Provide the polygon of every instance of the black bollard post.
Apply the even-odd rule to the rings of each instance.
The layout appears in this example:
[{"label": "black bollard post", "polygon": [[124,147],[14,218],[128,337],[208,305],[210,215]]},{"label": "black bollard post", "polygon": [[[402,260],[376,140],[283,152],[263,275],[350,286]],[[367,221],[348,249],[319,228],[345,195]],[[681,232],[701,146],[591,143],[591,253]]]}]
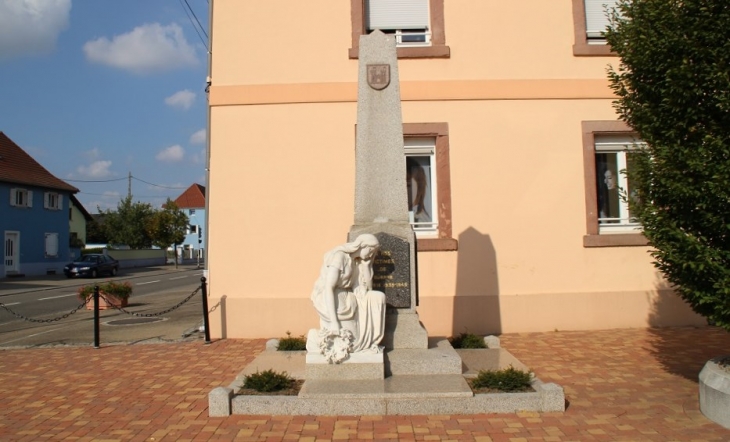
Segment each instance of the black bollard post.
[{"label": "black bollard post", "polygon": [[209,320],[208,312],[207,291],[207,285],[205,277],[201,277],[201,288],[203,300],[204,320],[205,343],[208,344],[212,341],[210,339]]},{"label": "black bollard post", "polygon": [[100,340],[99,317],[99,286],[95,284],[93,293],[94,305],[94,348],[99,350],[100,346]]}]

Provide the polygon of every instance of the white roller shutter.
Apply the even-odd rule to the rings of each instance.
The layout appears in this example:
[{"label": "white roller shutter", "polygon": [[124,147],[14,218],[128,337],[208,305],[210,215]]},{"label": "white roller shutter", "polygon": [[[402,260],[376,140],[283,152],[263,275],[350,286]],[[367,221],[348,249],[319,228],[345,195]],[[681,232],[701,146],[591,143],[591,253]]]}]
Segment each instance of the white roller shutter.
[{"label": "white roller shutter", "polygon": [[45,253],[46,257],[58,257],[58,233],[45,233]]},{"label": "white roller shutter", "polygon": [[606,6],[609,10],[616,5],[617,0],[585,0],[586,24],[586,33],[588,38],[601,38],[604,34],[606,28],[609,24],[608,18],[605,13]]},{"label": "white roller shutter", "polygon": [[366,0],[366,24],[368,29],[384,29],[388,30],[405,29],[424,29],[429,28],[429,0]]}]

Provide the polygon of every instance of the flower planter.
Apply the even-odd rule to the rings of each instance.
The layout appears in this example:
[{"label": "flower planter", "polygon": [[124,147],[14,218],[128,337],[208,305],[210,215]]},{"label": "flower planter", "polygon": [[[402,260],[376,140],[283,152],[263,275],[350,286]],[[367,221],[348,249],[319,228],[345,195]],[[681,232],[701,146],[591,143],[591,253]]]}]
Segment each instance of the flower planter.
[{"label": "flower planter", "polygon": [[[114,281],[109,281],[98,285],[100,295],[99,300],[99,309],[122,308],[128,306],[128,299],[132,292],[132,285],[128,282],[119,283]],[[93,295],[96,286],[88,285],[79,288],[77,292],[79,299],[87,299],[86,306],[87,310],[94,310]]]},{"label": "flower planter", "polygon": [[[128,304],[128,298],[120,298],[113,295],[106,294],[104,293],[100,293],[99,300],[99,309],[102,310],[117,308],[125,308]],[[94,310],[94,302],[92,296],[86,304],[86,310]]]}]

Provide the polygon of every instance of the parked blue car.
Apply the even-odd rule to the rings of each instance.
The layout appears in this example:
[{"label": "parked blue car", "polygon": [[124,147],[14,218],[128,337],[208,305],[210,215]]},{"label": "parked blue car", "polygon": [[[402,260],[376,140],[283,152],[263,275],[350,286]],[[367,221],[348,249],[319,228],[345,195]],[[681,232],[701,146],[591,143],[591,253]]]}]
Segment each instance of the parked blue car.
[{"label": "parked blue car", "polygon": [[114,277],[117,273],[119,268],[119,262],[111,257],[103,254],[88,254],[83,256],[78,260],[68,264],[64,268],[64,274],[69,278],[80,276],[85,276],[95,278],[100,275],[106,273]]}]

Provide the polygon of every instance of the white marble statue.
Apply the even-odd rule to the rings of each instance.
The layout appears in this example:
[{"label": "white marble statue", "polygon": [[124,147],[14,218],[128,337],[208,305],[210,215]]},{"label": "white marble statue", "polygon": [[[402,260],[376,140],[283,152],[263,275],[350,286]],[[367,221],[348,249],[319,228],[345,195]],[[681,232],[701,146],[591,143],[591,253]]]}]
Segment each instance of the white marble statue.
[{"label": "white marble statue", "polygon": [[315,284],[311,297],[315,308],[320,316],[320,329],[309,331],[307,346],[308,351],[323,354],[329,363],[339,363],[347,359],[350,353],[364,352],[381,353],[383,348],[378,345],[384,334],[386,304],[384,293],[372,290],[373,261],[380,244],[375,236],[370,234],[362,234],[357,237],[355,241],[341,245],[326,253],[319,277]]}]

